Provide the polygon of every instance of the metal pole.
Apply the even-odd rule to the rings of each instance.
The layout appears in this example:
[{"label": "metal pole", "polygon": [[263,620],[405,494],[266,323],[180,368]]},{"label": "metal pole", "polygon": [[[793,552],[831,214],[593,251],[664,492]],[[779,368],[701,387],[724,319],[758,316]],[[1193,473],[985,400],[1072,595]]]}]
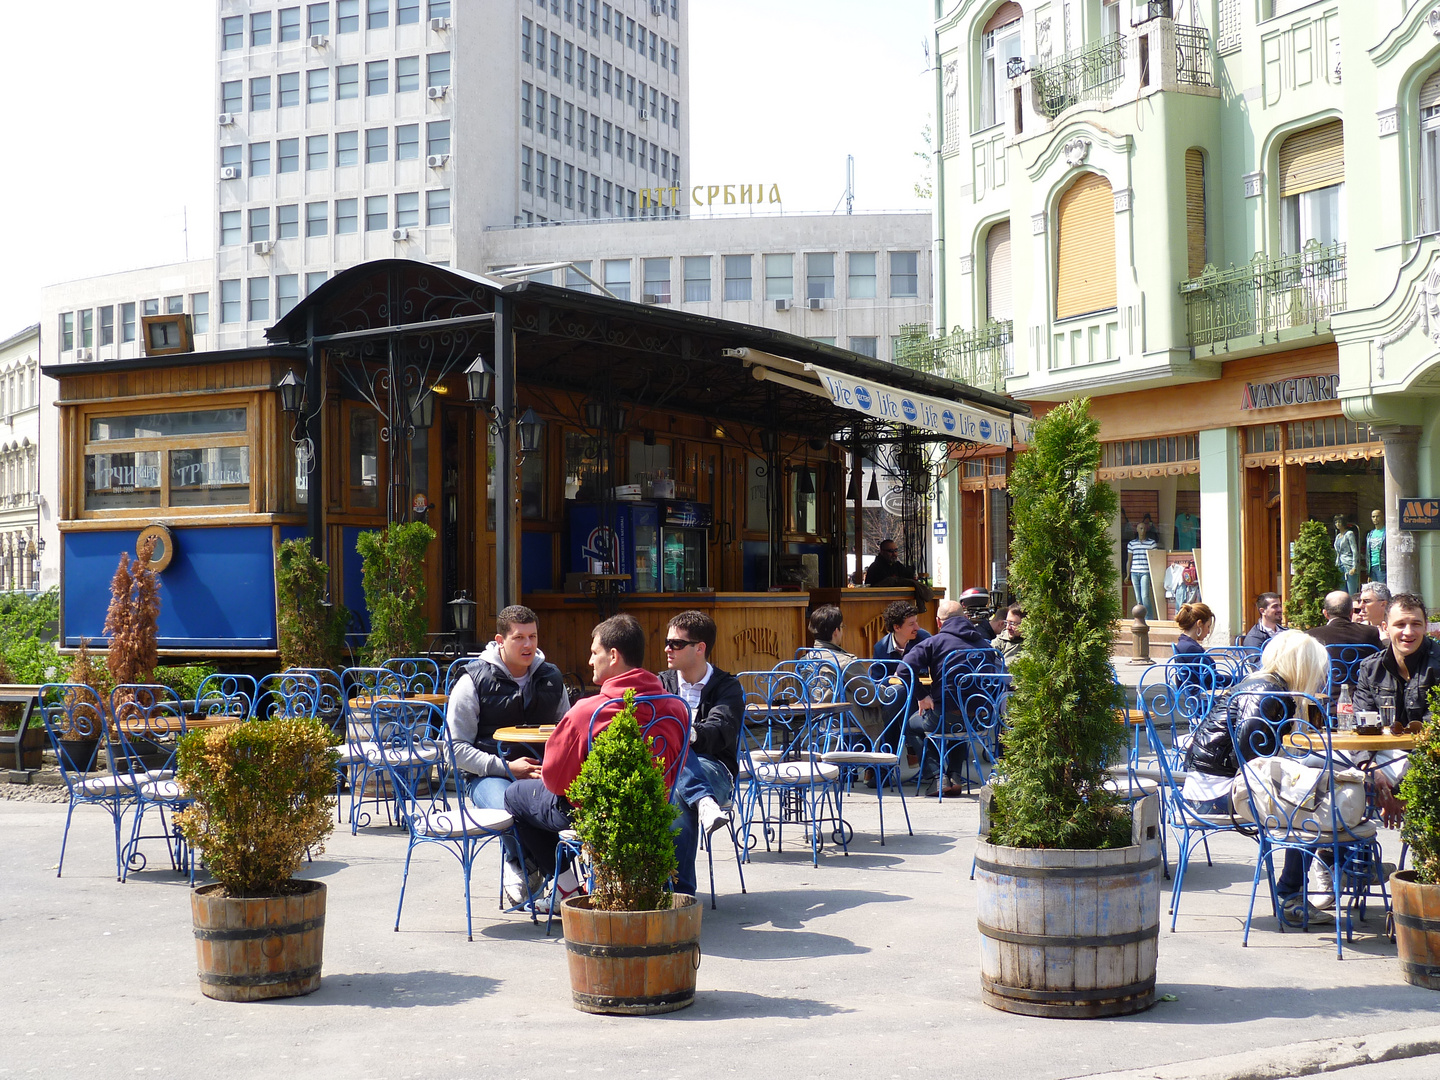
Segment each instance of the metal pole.
[{"label": "metal pole", "polygon": [[495,339],[494,360],[495,376],[494,385],[495,405],[499,415],[496,454],[495,527],[495,606],[497,611],[518,601],[515,565],[518,561],[518,540],[514,512],[516,491],[515,430],[515,343],[512,325],[511,300],[497,295],[494,328]]},{"label": "metal pole", "polygon": [[307,317],[307,351],[304,400],[308,412],[304,419],[305,437],[309,440],[310,454],[306,479],[307,505],[307,523],[312,555],[319,559],[324,559],[324,490],[323,417],[320,405],[324,383],[320,360],[323,351],[315,344],[315,309],[312,305]]}]

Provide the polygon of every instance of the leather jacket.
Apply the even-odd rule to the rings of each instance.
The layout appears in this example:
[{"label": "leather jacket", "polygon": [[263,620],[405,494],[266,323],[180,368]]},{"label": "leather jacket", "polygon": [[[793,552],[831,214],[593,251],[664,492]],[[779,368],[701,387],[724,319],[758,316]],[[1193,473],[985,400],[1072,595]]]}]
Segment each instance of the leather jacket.
[{"label": "leather jacket", "polygon": [[1440,684],[1440,646],[1427,636],[1406,664],[1411,676],[1408,680],[1401,679],[1393,654],[1393,646],[1365,659],[1359,667],[1354,697],[1356,711],[1377,711],[1382,704],[1396,704],[1396,722],[1426,721],[1429,713],[1428,699],[1431,688]]},{"label": "leather jacket", "polygon": [[1274,754],[1273,725],[1293,715],[1294,706],[1291,700],[1264,696],[1271,691],[1286,691],[1288,687],[1282,678],[1275,674],[1258,673],[1243,680],[1231,693],[1225,714],[1213,711],[1194,734],[1186,756],[1186,769],[1217,776],[1235,776],[1239,767],[1231,730],[1239,739],[1245,760]]}]

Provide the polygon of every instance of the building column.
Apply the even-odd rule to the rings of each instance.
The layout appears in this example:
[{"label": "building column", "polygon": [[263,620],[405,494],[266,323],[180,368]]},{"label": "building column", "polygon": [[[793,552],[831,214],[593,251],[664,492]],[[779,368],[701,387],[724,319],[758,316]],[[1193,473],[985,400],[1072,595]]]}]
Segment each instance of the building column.
[{"label": "building column", "polygon": [[1384,504],[1386,539],[1386,580],[1391,593],[1416,592],[1420,586],[1416,538],[1414,533],[1401,530],[1398,499],[1419,496],[1418,461],[1420,427],[1405,425],[1372,426],[1372,430],[1380,435],[1384,446]]},{"label": "building column", "polygon": [[1201,586],[1201,598],[1215,613],[1215,632],[1222,643],[1229,644],[1235,635],[1244,632],[1247,610],[1241,595],[1243,576],[1240,518],[1243,501],[1239,431],[1233,427],[1199,431],[1201,537],[1197,563]]}]

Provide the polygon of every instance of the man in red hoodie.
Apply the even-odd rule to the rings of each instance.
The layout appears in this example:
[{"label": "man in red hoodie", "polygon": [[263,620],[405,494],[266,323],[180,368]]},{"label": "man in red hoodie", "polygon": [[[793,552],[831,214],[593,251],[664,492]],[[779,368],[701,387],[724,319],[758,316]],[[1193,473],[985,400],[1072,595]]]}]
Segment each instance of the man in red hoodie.
[{"label": "man in red hoodie", "polygon": [[[621,708],[624,692],[633,689],[638,696],[667,694],[658,677],[644,668],[645,633],[636,619],[628,614],[619,614],[599,624],[593,631],[590,663],[593,681],[601,693],[581,699],[570,707],[547,742],[540,780],[519,780],[505,791],[505,809],[513,818],[527,862],[543,871],[548,879],[556,873],[555,850],[559,832],[570,827],[570,804],[564,794],[578,774],[589,749],[591,734],[598,735]],[[690,718],[683,700],[673,699],[657,702],[657,715],[674,717],[688,736]],[[557,892],[561,899],[579,890],[578,880],[572,869],[563,866]],[[592,717],[606,699],[617,699],[606,705],[592,727]]]}]

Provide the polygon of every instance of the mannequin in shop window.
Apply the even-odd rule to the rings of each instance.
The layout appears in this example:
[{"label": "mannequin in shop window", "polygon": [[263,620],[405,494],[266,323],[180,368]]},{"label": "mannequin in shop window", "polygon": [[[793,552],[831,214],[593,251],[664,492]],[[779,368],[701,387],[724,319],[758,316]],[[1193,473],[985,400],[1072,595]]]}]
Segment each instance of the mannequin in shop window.
[{"label": "mannequin in shop window", "polygon": [[1175,523],[1175,549],[1183,551],[1195,549],[1199,527],[1199,518],[1187,511],[1183,511],[1177,515]]},{"label": "mannequin in shop window", "polygon": [[1136,603],[1145,606],[1148,620],[1155,621],[1157,616],[1148,552],[1156,548],[1157,543],[1152,534],[1153,526],[1149,514],[1137,524],[1137,536],[1126,545],[1130,558],[1130,577]]},{"label": "mannequin in shop window", "polygon": [[1336,533],[1333,543],[1335,554],[1335,564],[1344,578],[1346,591],[1355,594],[1359,589],[1358,568],[1358,550],[1355,535],[1347,526],[1343,516],[1337,515],[1333,520]]},{"label": "mannequin in shop window", "polygon": [[1383,511],[1377,509],[1371,512],[1372,530],[1367,534],[1366,541],[1367,565],[1368,580],[1372,582],[1384,583],[1386,579],[1386,540]]}]

